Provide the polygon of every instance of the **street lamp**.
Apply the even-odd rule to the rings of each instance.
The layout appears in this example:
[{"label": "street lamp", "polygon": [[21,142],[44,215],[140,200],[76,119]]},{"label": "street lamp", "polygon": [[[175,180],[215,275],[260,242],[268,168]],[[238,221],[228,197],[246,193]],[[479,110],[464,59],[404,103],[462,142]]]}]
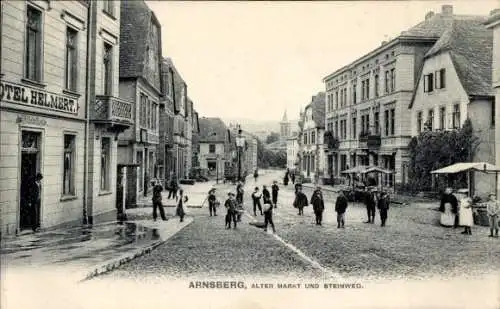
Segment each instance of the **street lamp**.
[{"label": "street lamp", "polygon": [[242,135],[242,130],[240,129],[238,129],[238,135],[236,138],[236,145],[238,149],[238,180],[241,181],[241,152],[243,148],[245,145],[245,139]]}]

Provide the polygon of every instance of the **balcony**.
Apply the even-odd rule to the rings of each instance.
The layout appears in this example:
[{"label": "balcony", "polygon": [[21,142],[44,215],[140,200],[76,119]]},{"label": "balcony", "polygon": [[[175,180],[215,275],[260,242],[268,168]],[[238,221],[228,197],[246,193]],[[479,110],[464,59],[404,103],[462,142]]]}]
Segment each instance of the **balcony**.
[{"label": "balcony", "polygon": [[132,103],[126,101],[117,97],[98,95],[95,100],[94,108],[92,118],[92,122],[103,125],[108,128],[108,130],[116,133],[120,133],[133,125],[132,114]]},{"label": "balcony", "polygon": [[359,148],[364,149],[376,149],[380,148],[381,144],[381,136],[378,134],[373,134],[370,132],[362,132],[359,136]]}]

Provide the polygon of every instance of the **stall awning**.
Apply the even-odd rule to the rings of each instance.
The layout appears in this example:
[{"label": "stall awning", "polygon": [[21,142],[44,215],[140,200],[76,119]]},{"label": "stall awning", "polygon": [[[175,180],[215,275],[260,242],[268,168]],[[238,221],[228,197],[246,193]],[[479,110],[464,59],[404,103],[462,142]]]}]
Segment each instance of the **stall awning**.
[{"label": "stall awning", "polygon": [[385,169],[377,166],[373,166],[368,168],[365,171],[365,173],[370,173],[374,172],[386,174],[392,174],[396,172],[391,170]]},{"label": "stall awning", "polygon": [[385,169],[377,166],[361,166],[361,165],[350,169],[342,171],[341,173],[347,174],[358,173],[364,174],[373,172],[378,173],[391,174],[395,173],[394,171]]},{"label": "stall awning", "polygon": [[452,174],[472,170],[488,173],[496,173],[500,172],[500,167],[491,164],[486,162],[468,162],[466,163],[458,163],[439,169],[432,171],[431,170],[431,174]]},{"label": "stall awning", "polygon": [[353,168],[342,171],[341,173],[346,174],[359,173],[363,173],[368,167],[369,166],[364,166],[360,165],[360,166],[353,167]]}]

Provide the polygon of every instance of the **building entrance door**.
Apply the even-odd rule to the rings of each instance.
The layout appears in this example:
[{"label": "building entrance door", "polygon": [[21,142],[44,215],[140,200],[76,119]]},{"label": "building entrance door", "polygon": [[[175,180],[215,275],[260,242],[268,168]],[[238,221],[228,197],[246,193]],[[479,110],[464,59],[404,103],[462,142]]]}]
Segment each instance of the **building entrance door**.
[{"label": "building entrance door", "polygon": [[[33,187],[35,184],[35,176],[40,170],[40,152],[39,154],[41,136],[40,132],[24,131],[22,133],[21,158],[21,166],[20,203],[19,210],[20,208],[19,226],[20,230],[32,229],[34,224],[40,220],[40,205],[35,205],[31,202],[37,198],[32,195],[34,191]],[[34,211],[36,206],[38,211]]]}]

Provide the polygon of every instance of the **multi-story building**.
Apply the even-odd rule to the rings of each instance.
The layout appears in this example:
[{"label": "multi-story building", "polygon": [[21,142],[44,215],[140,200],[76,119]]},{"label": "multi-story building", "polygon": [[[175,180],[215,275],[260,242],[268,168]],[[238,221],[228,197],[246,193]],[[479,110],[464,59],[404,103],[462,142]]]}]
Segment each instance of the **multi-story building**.
[{"label": "multi-story building", "polygon": [[[162,95],[161,68],[162,57],[161,44],[161,27],[155,15],[149,8],[143,0],[137,1],[121,1],[120,56],[119,83],[120,97],[133,102],[134,126],[127,130],[119,140],[118,159],[120,164],[129,164],[127,171],[127,205],[135,205],[139,195],[146,195],[151,186],[150,180],[157,175],[157,167],[156,154],[159,141],[159,106]],[[135,164],[137,168],[132,168],[131,164]]]},{"label": "multi-story building", "polygon": [[47,1],[2,1],[0,5],[1,42],[0,47],[0,137],[2,141],[0,149],[0,183],[1,235],[27,231],[33,228],[28,202],[31,186],[37,173],[43,174],[41,185],[41,204],[37,219],[42,229],[64,224],[92,223],[93,217],[115,209],[117,135],[131,124],[131,104],[117,98],[117,75],[119,52],[117,45],[120,39],[119,26],[120,22],[119,1],[110,2],[78,1],[51,2]]},{"label": "multi-story building", "polygon": [[174,96],[175,95],[173,78],[174,74],[172,67],[173,65],[170,58],[163,58],[162,63],[162,69],[161,73],[163,77],[162,80],[164,94],[160,101],[159,124],[159,131],[160,139],[157,150],[158,156],[158,176],[160,179],[168,181],[175,170],[174,137],[174,121],[175,117]]},{"label": "multi-story building", "polygon": [[[488,28],[492,29],[493,33],[493,41],[492,64],[492,84],[494,92],[495,98],[495,102],[500,102],[500,9],[496,9],[491,12],[490,17],[487,21],[486,24]],[[500,108],[495,108],[494,114],[496,126],[495,127],[495,147],[496,151],[495,156],[496,165],[500,167]],[[498,196],[500,196],[500,181],[498,181],[496,191]]]},{"label": "multi-story building", "polygon": [[231,163],[231,156],[229,150],[230,133],[223,121],[219,118],[211,118],[201,117],[199,121],[200,132],[198,137],[199,151],[198,155],[200,168],[207,169],[210,176],[222,179],[224,175],[225,165]]},{"label": "multi-story building", "polygon": [[315,183],[319,183],[320,177],[324,177],[324,165],[325,161],[324,156],[325,151],[324,150],[323,140],[325,117],[324,119],[325,99],[325,92],[321,92],[312,97],[311,103],[305,107],[302,117],[303,117],[302,136],[303,141],[300,149],[302,161],[301,160],[303,176],[307,179],[311,179]]},{"label": "multi-story building", "polygon": [[[467,118],[471,120],[474,133],[479,139],[478,149],[474,155],[468,159],[477,162],[495,162],[495,102],[491,85],[493,34],[483,24],[487,17],[478,17],[465,20],[456,20],[427,53],[424,58],[423,66],[420,72],[413,98],[410,104],[411,114],[411,130],[413,137],[419,134],[424,130],[452,130],[460,128]],[[476,193],[483,196],[495,189],[495,175],[479,173],[475,173],[474,178]]]},{"label": "multi-story building", "polygon": [[411,138],[411,121],[408,109],[424,56],[455,20],[469,19],[470,16],[454,15],[452,6],[443,4],[441,13],[437,14],[430,12],[425,16],[425,20],[388,42],[382,42],[381,46],[324,78],[326,89],[326,127],[339,141],[338,149],[329,149],[328,154],[328,170],[332,170],[335,176],[339,176],[342,170],[359,165],[378,165],[395,171],[395,178],[389,177],[387,182],[405,183],[407,179],[408,145]]},{"label": "multi-story building", "polygon": [[287,169],[291,170],[295,170],[298,160],[298,153],[299,149],[298,142],[298,138],[297,134],[293,134],[293,135],[287,138]]}]

